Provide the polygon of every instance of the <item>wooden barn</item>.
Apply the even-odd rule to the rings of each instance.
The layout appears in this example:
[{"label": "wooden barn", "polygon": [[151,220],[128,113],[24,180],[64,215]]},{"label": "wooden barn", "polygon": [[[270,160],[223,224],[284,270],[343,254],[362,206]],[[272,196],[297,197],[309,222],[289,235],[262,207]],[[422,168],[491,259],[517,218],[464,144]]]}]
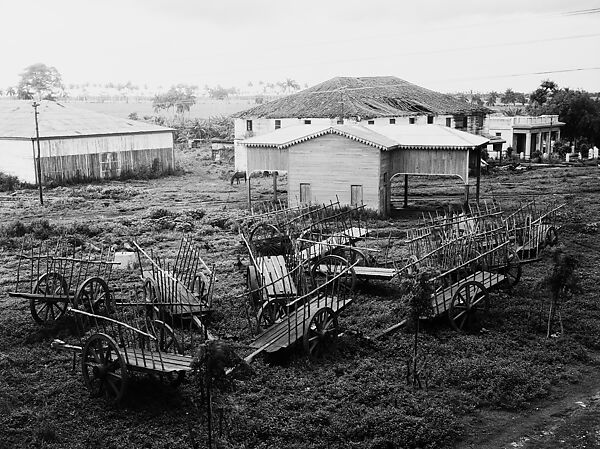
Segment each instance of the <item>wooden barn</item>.
[{"label": "wooden barn", "polygon": [[486,107],[461,101],[452,96],[427,89],[393,76],[379,76],[375,77],[337,77],[294,94],[265,103],[233,115],[234,120],[235,150],[235,167],[237,171],[246,171],[247,159],[243,140],[288,127],[303,125],[333,126],[341,124],[347,125],[384,126],[434,124],[481,135],[487,135],[487,115],[492,111]]},{"label": "wooden barn", "polygon": [[[114,178],[130,172],[134,173],[146,170],[167,174],[175,167],[172,129],[137,121],[119,118],[76,108],[58,102],[42,101],[38,109],[41,178],[42,184]],[[35,124],[35,113],[31,101],[2,100],[0,107],[0,171],[15,176],[24,182],[37,183],[37,171],[36,167],[38,154]]]},{"label": "wooden barn", "polygon": [[387,216],[391,208],[391,182],[394,177],[403,176],[407,187],[411,175],[454,176],[464,183],[466,193],[473,184],[478,196],[481,161],[481,150],[487,146],[489,139],[440,125],[371,126],[349,125],[321,126],[301,126],[280,129],[271,133],[247,139],[242,142],[247,152],[248,160],[248,171],[285,171],[288,175],[288,198],[289,206],[305,203],[322,203],[338,198],[342,204],[362,204]]}]

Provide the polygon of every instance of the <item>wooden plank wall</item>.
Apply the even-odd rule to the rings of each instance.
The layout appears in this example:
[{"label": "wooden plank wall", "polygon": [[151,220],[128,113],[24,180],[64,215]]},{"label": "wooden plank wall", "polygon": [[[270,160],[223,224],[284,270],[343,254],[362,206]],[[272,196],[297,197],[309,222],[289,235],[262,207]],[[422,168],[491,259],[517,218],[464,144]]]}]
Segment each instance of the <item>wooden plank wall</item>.
[{"label": "wooden plank wall", "polygon": [[142,170],[154,170],[160,173],[172,171],[175,166],[173,148],[159,148],[155,149],[103,153],[107,155],[109,160],[116,156],[117,165],[102,166],[102,153],[41,157],[42,174],[44,183],[54,182],[59,183],[74,181],[81,181],[116,177],[127,172],[138,172]]},{"label": "wooden plank wall", "polygon": [[400,149],[391,151],[392,174],[403,173],[437,174],[459,175],[463,177],[463,181],[467,182],[467,166],[468,150],[419,150],[414,149],[408,150]]},{"label": "wooden plank wall", "polygon": [[351,185],[363,185],[363,202],[367,207],[375,210],[379,210],[380,151],[376,148],[361,143],[335,134],[327,134],[289,147],[288,196],[290,206],[298,205],[301,183],[311,183],[312,203],[319,203],[335,201],[337,195],[342,204],[350,204]]},{"label": "wooden plank wall", "polygon": [[255,147],[249,147],[247,150],[247,156],[248,164],[247,166],[248,172],[270,170],[287,171],[289,162],[288,157],[288,149],[267,148]]}]

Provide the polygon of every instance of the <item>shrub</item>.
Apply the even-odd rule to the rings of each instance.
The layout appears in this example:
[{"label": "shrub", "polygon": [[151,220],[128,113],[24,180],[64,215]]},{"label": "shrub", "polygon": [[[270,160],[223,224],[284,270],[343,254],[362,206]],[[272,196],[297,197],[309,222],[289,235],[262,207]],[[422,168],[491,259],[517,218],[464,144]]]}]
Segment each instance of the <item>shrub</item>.
[{"label": "shrub", "polygon": [[21,185],[17,177],[0,172],[0,192],[13,191]]},{"label": "shrub", "polygon": [[532,162],[536,162],[537,163],[541,162],[542,158],[542,154],[539,150],[535,150],[537,151],[532,152],[530,158]]}]

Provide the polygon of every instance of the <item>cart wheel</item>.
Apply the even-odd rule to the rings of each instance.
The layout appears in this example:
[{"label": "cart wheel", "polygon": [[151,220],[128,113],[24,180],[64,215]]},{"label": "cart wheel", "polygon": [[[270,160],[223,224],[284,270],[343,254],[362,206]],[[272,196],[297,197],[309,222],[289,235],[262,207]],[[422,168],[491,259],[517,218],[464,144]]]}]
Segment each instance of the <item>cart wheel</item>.
[{"label": "cart wheel", "polygon": [[475,281],[468,281],[460,284],[453,296],[450,307],[448,311],[448,315],[451,325],[458,331],[474,330],[480,321],[481,315],[487,314],[488,308],[488,301],[489,295],[487,290],[482,283]]},{"label": "cart wheel", "polygon": [[312,358],[321,358],[328,349],[335,346],[338,334],[338,324],[337,315],[330,307],[325,307],[318,310],[313,316],[305,330],[303,337],[303,343],[304,349],[307,355]]},{"label": "cart wheel", "polygon": [[[63,276],[55,272],[49,272],[42,275],[35,283],[32,292],[36,294],[41,294],[49,296],[51,298],[34,298],[30,299],[30,311],[33,318],[37,323],[42,324],[48,322],[57,320],[65,314],[68,303],[68,286]],[[57,300],[51,297],[61,296],[65,299]]]},{"label": "cart wheel", "polygon": [[97,397],[104,396],[109,403],[118,403],[122,398],[126,390],[128,378],[128,370],[124,359],[115,341],[107,335],[102,333],[98,333],[92,335],[86,342],[82,352],[82,373],[84,382],[90,393],[91,397]]},{"label": "cart wheel", "polygon": [[109,316],[112,310],[111,297],[108,285],[101,277],[91,277],[84,281],[78,288],[75,295],[74,304],[74,308],[93,313],[98,315]]},{"label": "cart wheel", "polygon": [[146,307],[146,314],[148,318],[153,319],[156,317],[160,317],[161,313],[161,308],[154,303],[158,302],[158,293],[156,284],[153,279],[149,278],[145,278],[143,282],[143,289],[144,299],[147,304]]},{"label": "cart wheel", "polygon": [[[171,326],[160,320],[151,320],[149,324],[150,331],[157,339],[155,343],[158,350],[164,353],[179,354],[183,354],[183,349],[175,334],[175,333]],[[182,382],[185,376],[185,371],[173,371],[161,374],[161,378],[172,388],[177,388]]]},{"label": "cart wheel", "polygon": [[546,234],[545,239],[547,245],[552,246],[556,245],[558,242],[558,236],[556,228],[552,226],[547,230]]},{"label": "cart wheel", "polygon": [[[353,292],[356,282],[356,275],[354,270],[346,259],[340,256],[334,255],[326,255],[318,260],[313,266],[311,270],[311,277],[314,289],[328,283],[326,291],[332,293],[341,297],[349,295]],[[330,281],[337,276],[336,281],[330,282]]]},{"label": "cart wheel", "polygon": [[260,277],[257,270],[255,266],[247,266],[247,286],[250,296],[251,305],[256,309],[263,303],[261,285]]},{"label": "cart wheel", "polygon": [[508,253],[506,262],[506,266],[502,268],[501,273],[506,276],[506,287],[511,288],[518,283],[522,274],[522,268],[521,261],[517,253],[514,249],[510,249],[509,253]]},{"label": "cart wheel", "polygon": [[262,222],[256,225],[251,231],[249,235],[249,242],[256,250],[258,256],[273,256],[290,253],[292,245],[290,239],[285,235],[275,226],[271,224]]},{"label": "cart wheel", "polygon": [[285,307],[280,300],[275,299],[271,299],[263,304],[259,311],[257,315],[257,319],[258,325],[260,329],[266,329],[276,323],[282,320],[286,316],[286,312]]},{"label": "cart wheel", "polygon": [[352,247],[344,247],[335,250],[333,254],[340,256],[344,258],[348,261],[350,265],[355,265],[365,267],[370,266],[367,256],[360,250],[356,248]]}]

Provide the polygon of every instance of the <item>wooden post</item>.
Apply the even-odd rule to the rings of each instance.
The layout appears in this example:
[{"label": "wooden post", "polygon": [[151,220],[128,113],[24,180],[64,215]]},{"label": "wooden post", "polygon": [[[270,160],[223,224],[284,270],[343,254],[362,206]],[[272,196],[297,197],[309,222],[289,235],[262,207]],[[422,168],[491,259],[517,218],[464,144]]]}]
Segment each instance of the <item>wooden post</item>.
[{"label": "wooden post", "polygon": [[480,190],[481,168],[481,148],[480,146],[477,150],[477,169],[476,190],[476,201],[478,205],[480,198]]},{"label": "wooden post", "polygon": [[403,207],[406,208],[408,207],[408,174],[405,174],[404,181],[404,203]]},{"label": "wooden post", "polygon": [[248,208],[251,213],[252,210],[251,189],[251,175],[249,172],[247,175],[247,196]]},{"label": "wooden post", "polygon": [[278,172],[274,171],[276,172],[273,172],[273,200],[275,204],[277,201],[277,182]]}]

